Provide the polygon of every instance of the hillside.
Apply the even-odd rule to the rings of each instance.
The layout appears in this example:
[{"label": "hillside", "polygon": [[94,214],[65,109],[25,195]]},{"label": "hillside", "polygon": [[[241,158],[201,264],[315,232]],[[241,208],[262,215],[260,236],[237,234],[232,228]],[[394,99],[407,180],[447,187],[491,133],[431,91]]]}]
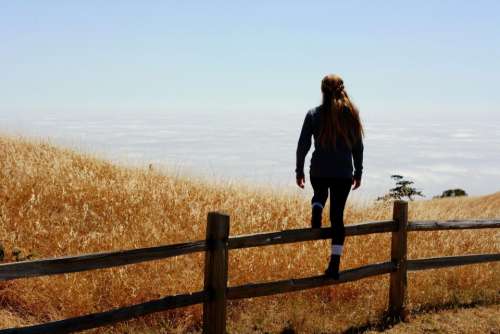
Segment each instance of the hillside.
[{"label": "hillside", "polygon": [[[196,179],[162,170],[118,166],[92,156],[57,147],[45,142],[0,136],[0,240],[5,250],[4,262],[34,258],[40,258],[177,243],[204,238],[207,211],[226,211],[231,217],[231,235],[305,227],[309,225],[309,202],[298,196],[272,189]],[[0,328],[54,320],[145,301],[165,295],[195,291],[202,288],[202,253],[171,259],[97,271],[4,282],[0,282]],[[233,302],[229,304],[228,329],[232,332],[278,332],[289,325],[299,332],[336,332],[377,320],[387,306],[388,274],[331,287],[289,294]],[[410,308],[416,310],[424,305],[465,304],[472,302],[499,303],[500,263],[487,263],[452,268],[413,272],[408,275]],[[233,285],[320,274],[326,265],[329,253],[329,241],[313,242],[234,251],[230,255],[229,284]],[[409,258],[492,252],[500,252],[500,230],[441,231],[409,233]],[[426,200],[408,203],[410,219],[500,218],[500,192],[486,196]],[[197,306],[150,316],[93,332],[110,333],[163,331],[168,332],[199,332],[201,308]],[[340,270],[387,260],[390,250],[390,234],[347,237]],[[349,202],[345,212],[346,224],[391,218],[391,206],[382,204],[364,205]],[[325,215],[323,225],[329,224]]]}]

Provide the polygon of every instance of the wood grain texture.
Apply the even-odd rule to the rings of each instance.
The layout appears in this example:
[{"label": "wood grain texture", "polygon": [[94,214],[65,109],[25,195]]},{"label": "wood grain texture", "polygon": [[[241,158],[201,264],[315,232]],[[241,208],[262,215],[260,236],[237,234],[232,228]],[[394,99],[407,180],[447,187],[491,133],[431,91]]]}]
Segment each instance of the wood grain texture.
[{"label": "wood grain texture", "polygon": [[31,326],[0,330],[0,334],[45,334],[70,333],[103,326],[153,313],[186,306],[202,303],[208,298],[208,293],[202,291],[191,294],[187,294],[174,296],[170,296],[157,300],[147,302],[140,304],[120,308],[100,313],[96,313],[78,317]]},{"label": "wood grain texture", "polygon": [[226,332],[227,285],[228,275],[228,241],[230,224],[228,215],[216,212],[209,212],[207,219],[206,240],[208,248],[205,259],[204,290],[209,293],[209,299],[204,302],[203,309],[203,334],[222,334]]},{"label": "wood grain texture", "polygon": [[177,256],[206,250],[206,241],[197,241],[193,242],[129,250],[97,253],[84,255],[63,257],[3,264],[0,264],[0,281],[10,280],[20,278],[41,276],[76,272],[120,266]]},{"label": "wood grain texture", "polygon": [[482,220],[448,220],[444,221],[426,220],[414,220],[409,222],[408,227],[408,231],[422,231],[445,230],[468,229],[498,228],[500,227],[500,219],[486,219]]},{"label": "wood grain texture", "polygon": [[[247,235],[243,235],[229,238],[229,249],[236,249],[281,244],[308,241],[327,239],[332,237],[331,227],[326,227],[319,229],[313,229],[309,228],[288,230],[277,232],[263,233]],[[350,236],[377,233],[390,232],[394,230],[395,226],[392,220],[380,221],[346,225],[345,228],[345,232],[346,236]]]},{"label": "wood grain texture", "polygon": [[249,284],[238,286],[228,288],[227,299],[237,299],[257,297],[277,294],[302,290],[343,283],[357,280],[368,277],[389,273],[395,270],[395,265],[391,262],[381,262],[383,263],[372,264],[339,272],[339,279],[335,280],[325,275],[296,279],[292,279],[272,282]]},{"label": "wood grain texture", "polygon": [[394,202],[393,211],[393,219],[397,225],[397,230],[392,232],[391,245],[391,260],[398,269],[390,274],[390,279],[389,302],[388,313],[394,316],[400,317],[404,316],[407,300],[407,236],[408,214],[408,202],[399,200]]},{"label": "wood grain texture", "polygon": [[489,253],[487,254],[476,254],[456,256],[439,257],[416,259],[412,259],[407,261],[407,268],[412,271],[453,266],[465,265],[470,264],[487,262],[500,261],[500,253]]}]

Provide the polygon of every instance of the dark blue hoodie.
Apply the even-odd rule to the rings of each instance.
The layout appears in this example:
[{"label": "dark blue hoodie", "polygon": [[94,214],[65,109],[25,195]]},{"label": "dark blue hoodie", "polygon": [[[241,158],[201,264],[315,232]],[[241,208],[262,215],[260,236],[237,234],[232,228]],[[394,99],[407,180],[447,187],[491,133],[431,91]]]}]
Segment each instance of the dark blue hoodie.
[{"label": "dark blue hoodie", "polygon": [[[340,137],[337,140],[337,145],[335,150],[331,149],[326,149],[320,146],[318,139],[321,121],[322,120],[321,105],[308,111],[305,117],[300,135],[296,152],[296,167],[295,171],[297,177],[304,177],[304,160],[311,146],[311,136],[314,137],[314,148],[310,163],[310,175],[316,177],[337,177],[361,179],[363,166],[363,142],[361,138],[355,143],[351,150],[347,145]],[[349,111],[345,109],[346,116],[350,117]]]}]

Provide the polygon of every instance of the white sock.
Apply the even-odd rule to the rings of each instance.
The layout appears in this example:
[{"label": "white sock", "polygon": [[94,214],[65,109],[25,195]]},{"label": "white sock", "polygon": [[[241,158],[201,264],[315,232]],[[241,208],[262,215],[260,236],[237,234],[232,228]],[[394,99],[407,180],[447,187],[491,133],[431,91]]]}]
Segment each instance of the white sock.
[{"label": "white sock", "polygon": [[312,202],[312,207],[317,206],[319,206],[322,210],[324,208],[322,204],[318,202],[314,202],[313,204]]},{"label": "white sock", "polygon": [[343,245],[340,245],[332,244],[331,250],[332,254],[339,255],[343,254],[342,253],[343,247]]}]

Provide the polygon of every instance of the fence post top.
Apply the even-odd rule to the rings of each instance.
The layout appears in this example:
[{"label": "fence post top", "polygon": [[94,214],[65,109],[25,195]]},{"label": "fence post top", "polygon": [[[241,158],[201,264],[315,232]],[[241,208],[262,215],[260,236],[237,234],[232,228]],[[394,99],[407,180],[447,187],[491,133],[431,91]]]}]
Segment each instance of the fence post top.
[{"label": "fence post top", "polygon": [[228,215],[226,212],[216,211],[210,211],[207,216],[209,217],[207,218],[218,216],[229,217],[229,213]]},{"label": "fence post top", "polygon": [[219,212],[209,212],[207,216],[207,240],[212,238],[226,240],[226,242],[229,235],[230,223],[230,216],[227,214]]},{"label": "fence post top", "polygon": [[395,200],[393,203],[393,205],[394,209],[399,208],[404,209],[402,210],[407,210],[408,206],[408,202],[404,200]]}]

